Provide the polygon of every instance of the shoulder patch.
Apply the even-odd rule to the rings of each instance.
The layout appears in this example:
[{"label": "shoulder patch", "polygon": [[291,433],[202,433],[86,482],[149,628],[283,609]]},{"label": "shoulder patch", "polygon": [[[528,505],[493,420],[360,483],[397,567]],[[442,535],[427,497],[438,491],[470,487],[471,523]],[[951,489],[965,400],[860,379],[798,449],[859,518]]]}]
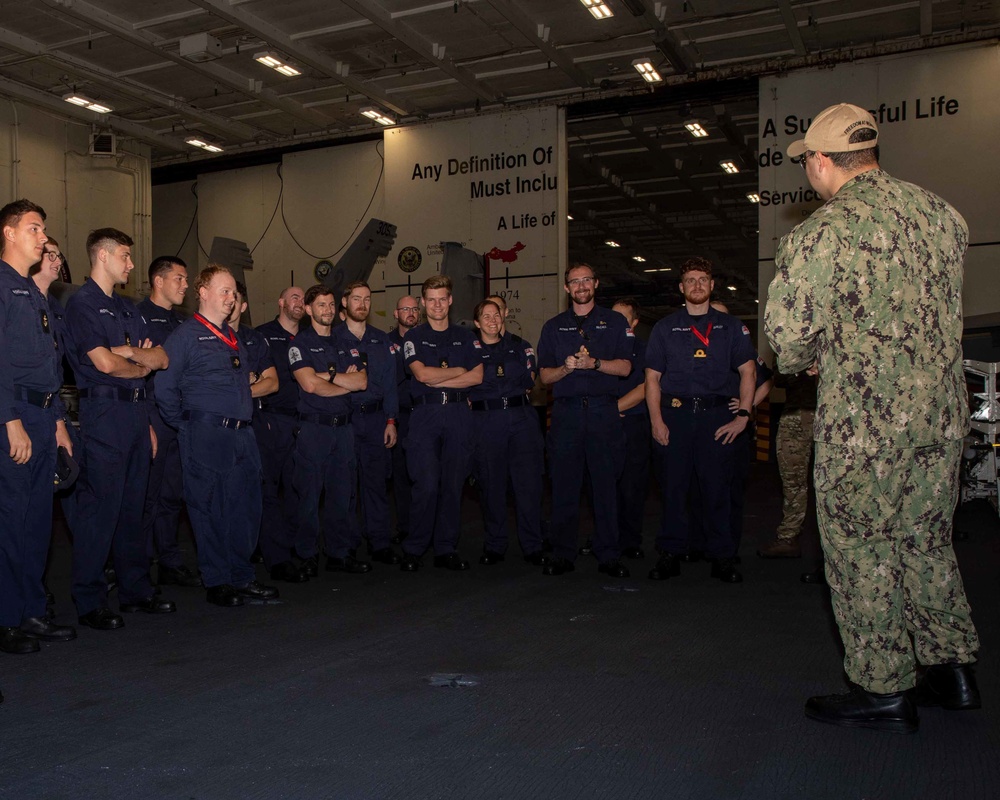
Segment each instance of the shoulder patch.
[{"label": "shoulder patch", "polygon": [[297,347],[293,346],[289,348],[288,354],[290,366],[303,360],[303,358],[300,349]]},{"label": "shoulder patch", "polygon": [[404,357],[409,358],[415,356],[415,347],[413,341],[405,341],[403,350],[404,354]]},{"label": "shoulder patch", "polygon": [[478,350],[481,350],[481,343],[479,339],[473,339],[472,342],[474,348]]},{"label": "shoulder patch", "polygon": [[748,336],[750,333],[748,329],[744,324],[742,328],[743,335]]}]

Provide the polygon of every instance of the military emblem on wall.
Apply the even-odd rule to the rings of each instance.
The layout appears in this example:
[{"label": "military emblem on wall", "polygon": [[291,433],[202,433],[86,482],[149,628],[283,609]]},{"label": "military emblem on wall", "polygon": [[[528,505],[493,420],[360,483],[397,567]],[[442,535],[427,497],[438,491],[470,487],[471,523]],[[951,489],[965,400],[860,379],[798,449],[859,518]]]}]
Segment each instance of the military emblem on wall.
[{"label": "military emblem on wall", "polygon": [[329,260],[321,260],[315,265],[314,272],[317,281],[322,282],[331,274],[334,266]]},{"label": "military emblem on wall", "polygon": [[420,266],[422,262],[422,255],[417,247],[407,246],[400,251],[397,258],[397,263],[401,270],[407,273],[411,273],[417,270]]}]

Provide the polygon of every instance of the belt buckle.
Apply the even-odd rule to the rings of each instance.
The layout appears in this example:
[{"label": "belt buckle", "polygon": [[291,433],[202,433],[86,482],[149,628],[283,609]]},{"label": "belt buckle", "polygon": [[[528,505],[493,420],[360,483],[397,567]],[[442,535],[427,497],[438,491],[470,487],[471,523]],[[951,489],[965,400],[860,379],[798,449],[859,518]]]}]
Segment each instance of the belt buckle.
[{"label": "belt buckle", "polygon": [[509,407],[509,398],[507,397],[503,397],[501,398],[502,408],[503,410],[507,410]]},{"label": "belt buckle", "polygon": [[47,409],[51,407],[52,401],[55,393],[46,393],[42,405],[42,409]]},{"label": "belt buckle", "polygon": [[584,408],[589,408],[589,397],[585,396],[584,395],[581,399],[581,406]]},{"label": "belt buckle", "polygon": [[692,398],[693,407],[693,411],[697,412],[705,410],[702,398],[699,397]]},{"label": "belt buckle", "polygon": [[440,404],[444,405],[450,403],[450,397],[448,391],[442,391],[440,394]]},{"label": "belt buckle", "polygon": [[227,418],[223,417],[221,423],[223,427],[228,428],[230,427],[230,418]]},{"label": "belt buckle", "polygon": [[140,388],[135,388],[134,387],[133,392],[132,402],[135,403],[139,401],[139,396]]}]

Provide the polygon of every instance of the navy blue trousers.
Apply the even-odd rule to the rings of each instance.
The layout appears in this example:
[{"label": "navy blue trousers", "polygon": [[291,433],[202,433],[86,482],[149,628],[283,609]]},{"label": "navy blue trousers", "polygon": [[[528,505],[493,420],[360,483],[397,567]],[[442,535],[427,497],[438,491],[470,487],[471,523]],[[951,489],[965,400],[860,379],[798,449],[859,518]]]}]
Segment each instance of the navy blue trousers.
[{"label": "navy blue trousers", "polygon": [[410,513],[412,485],[406,461],[405,442],[409,432],[411,412],[401,410],[397,422],[397,442],[391,451],[391,464],[392,486],[396,515],[396,528],[400,532],[408,535],[410,528]]},{"label": "navy blue trousers", "polygon": [[485,527],[484,550],[504,554],[508,548],[507,515],[508,483],[514,495],[518,537],[523,553],[528,554],[540,551],[542,547],[541,525],[542,481],[544,458],[544,445],[537,414],[530,405],[503,410],[473,410],[472,415],[474,430],[474,452],[473,471],[480,489]]},{"label": "navy blue trousers", "polygon": [[150,558],[142,526],[142,515],[148,480],[151,455],[148,408],[144,402],[133,403],[92,397],[80,399],[80,427],[84,448],[84,456],[76,494],[76,523],[73,533],[73,598],[80,616],[108,605],[104,568],[110,551],[117,576],[120,603],[136,602],[154,595],[149,573]]},{"label": "navy blue trousers", "polygon": [[178,543],[178,527],[183,504],[183,487],[180,455],[177,432],[163,421],[155,409],[150,411],[150,421],[157,436],[157,453],[151,463],[143,513],[143,529],[150,557],[156,555],[161,566],[177,569],[183,562]]},{"label": "navy blue trousers", "polygon": [[411,414],[410,429],[405,445],[408,471],[413,480],[409,536],[403,541],[403,550],[410,555],[421,556],[432,543],[435,555],[447,555],[456,551],[460,529],[461,498],[464,484],[471,467],[472,445],[472,412],[465,402],[417,406]]},{"label": "navy blue trousers", "polygon": [[[355,517],[359,505],[364,533],[372,550],[387,548],[391,545],[390,518],[387,482],[392,470],[390,451],[384,445],[385,417],[381,412],[364,414],[354,411],[352,426],[354,429],[358,487],[353,499],[351,514]],[[357,527],[351,546],[356,548],[361,542],[361,527]]]},{"label": "navy blue trousers", "polygon": [[[331,426],[303,421],[296,441],[294,457],[294,484],[298,513],[296,552],[304,559],[318,554],[320,530],[323,535],[324,551],[328,557],[345,558],[357,536],[358,524],[350,512],[356,477],[353,425]],[[320,523],[320,500],[323,506],[322,527]]]},{"label": "navy blue trousers", "polygon": [[240,587],[253,580],[256,574],[250,560],[258,537],[261,515],[261,471],[259,453],[252,429],[231,430],[205,422],[185,422],[178,436],[183,470],[184,496],[197,543],[199,568],[206,588],[227,584]]},{"label": "navy blue trousers", "polygon": [[585,471],[589,472],[595,523],[593,542],[595,555],[601,563],[620,558],[618,520],[617,481],[624,468],[625,437],[615,398],[591,398],[587,407],[578,404],[579,398],[557,399],[554,406],[548,444],[552,485],[552,532],[553,556],[575,562],[578,550],[580,503]]},{"label": "navy blue trousers", "polygon": [[295,545],[295,532],[297,528],[297,506],[293,491],[295,434],[298,424],[297,417],[264,411],[255,415],[253,426],[258,444],[262,468],[262,516],[259,543],[265,566],[270,570],[277,564],[291,560]]},{"label": "navy blue trousers", "polygon": [[26,464],[18,465],[9,457],[10,446],[5,425],[0,425],[0,627],[17,627],[27,617],[44,617],[46,608],[45,591],[42,580],[52,535],[52,499],[56,457],[55,430],[55,414],[53,409],[43,409],[21,402],[15,402],[15,409],[31,442],[32,456]]},{"label": "navy blue trousers", "polygon": [[618,481],[618,506],[619,536],[621,548],[640,548],[642,544],[642,528],[645,504],[649,489],[650,456],[651,450],[651,431],[649,417],[645,414],[629,414],[621,418],[626,437],[625,454],[625,467]]},{"label": "navy blue trousers", "polygon": [[696,412],[687,405],[678,409],[665,404],[660,411],[669,430],[669,444],[665,447],[654,442],[655,457],[659,460],[659,473],[663,511],[660,531],[656,543],[658,551],[679,554],[687,552],[690,545],[690,525],[688,499],[693,479],[697,479],[701,497],[700,508],[695,508],[704,529],[706,555],[711,558],[732,558],[736,553],[731,528],[731,497],[733,473],[738,447],[734,444],[725,445],[714,439],[715,430],[733,419],[733,413],[724,405]]}]

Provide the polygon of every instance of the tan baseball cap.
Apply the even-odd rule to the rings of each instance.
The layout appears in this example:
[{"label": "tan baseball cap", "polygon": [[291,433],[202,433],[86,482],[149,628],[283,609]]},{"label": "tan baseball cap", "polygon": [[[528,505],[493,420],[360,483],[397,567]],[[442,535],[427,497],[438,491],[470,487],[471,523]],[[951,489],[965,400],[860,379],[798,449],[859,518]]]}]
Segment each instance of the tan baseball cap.
[{"label": "tan baseball cap", "polygon": [[[864,109],[848,103],[842,103],[826,109],[816,116],[808,128],[804,138],[793,142],[787,149],[787,155],[792,158],[799,157],[808,151],[827,153],[849,152],[873,148],[877,143],[878,128],[872,115]],[[876,132],[876,137],[870,140],[856,143],[849,143],[849,136],[859,129],[869,129]]]}]

